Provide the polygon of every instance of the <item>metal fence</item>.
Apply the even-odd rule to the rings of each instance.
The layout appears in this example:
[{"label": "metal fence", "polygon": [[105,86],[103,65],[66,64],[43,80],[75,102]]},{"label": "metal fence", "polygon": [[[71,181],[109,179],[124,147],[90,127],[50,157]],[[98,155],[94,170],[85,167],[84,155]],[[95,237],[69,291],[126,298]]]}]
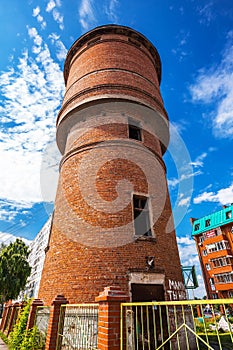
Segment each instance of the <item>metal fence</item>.
[{"label": "metal fence", "polygon": [[50,307],[42,306],[38,306],[37,309],[36,315],[35,324],[40,332],[44,337],[45,338],[47,334],[48,326],[50,315]]},{"label": "metal fence", "polygon": [[157,350],[161,349],[168,350],[197,350],[209,349],[212,350],[233,350],[233,299],[220,299],[218,300],[196,300],[163,302],[125,303],[121,304],[121,350]]},{"label": "metal fence", "polygon": [[98,333],[98,304],[77,304],[75,305],[62,305],[61,308],[58,335],[58,344],[57,349],[70,350],[78,349],[81,350],[93,350],[97,349]]}]

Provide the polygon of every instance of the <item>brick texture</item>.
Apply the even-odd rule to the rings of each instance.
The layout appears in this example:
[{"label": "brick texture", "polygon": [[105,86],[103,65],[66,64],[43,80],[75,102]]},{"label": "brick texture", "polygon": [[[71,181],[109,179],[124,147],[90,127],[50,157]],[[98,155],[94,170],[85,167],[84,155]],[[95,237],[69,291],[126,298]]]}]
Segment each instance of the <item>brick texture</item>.
[{"label": "brick texture", "polygon": [[105,287],[104,291],[100,293],[96,300],[99,304],[98,323],[98,350],[107,350],[109,349],[114,350],[120,350],[120,324],[121,312],[120,307],[121,303],[129,301],[129,297],[122,292],[118,286],[111,286],[109,287]]},{"label": "brick texture", "polygon": [[[162,159],[162,155],[166,148],[166,141],[169,131],[166,112],[163,105],[159,87],[161,66],[157,51],[147,39],[133,30],[125,27],[109,25],[97,28],[78,39],[68,53],[65,66],[66,91],[62,108],[58,116],[57,129],[57,139],[58,145],[63,154],[60,167],[60,172],[52,228],[41,281],[39,296],[46,304],[50,304],[55,295],[62,294],[66,296],[70,303],[85,302],[93,302],[95,298],[106,286],[117,285],[126,295],[130,295],[129,275],[134,271],[149,273],[145,257],[154,256],[155,270],[150,272],[156,274],[156,269],[160,269],[165,276],[165,294],[164,298],[168,299],[169,279],[183,282],[174,228],[166,177],[166,168]],[[153,237],[135,237],[132,201],[133,194],[148,196]],[[129,139],[128,126],[132,118],[141,129],[142,140]]]}]

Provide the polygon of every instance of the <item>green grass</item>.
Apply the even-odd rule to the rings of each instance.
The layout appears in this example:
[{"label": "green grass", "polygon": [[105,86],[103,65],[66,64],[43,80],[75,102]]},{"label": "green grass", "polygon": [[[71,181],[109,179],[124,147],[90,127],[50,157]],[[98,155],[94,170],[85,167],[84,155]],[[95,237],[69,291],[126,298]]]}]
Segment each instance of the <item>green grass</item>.
[{"label": "green grass", "polygon": [[8,341],[9,342],[7,337],[4,333],[0,331],[0,338],[3,340],[6,345],[8,345]]}]

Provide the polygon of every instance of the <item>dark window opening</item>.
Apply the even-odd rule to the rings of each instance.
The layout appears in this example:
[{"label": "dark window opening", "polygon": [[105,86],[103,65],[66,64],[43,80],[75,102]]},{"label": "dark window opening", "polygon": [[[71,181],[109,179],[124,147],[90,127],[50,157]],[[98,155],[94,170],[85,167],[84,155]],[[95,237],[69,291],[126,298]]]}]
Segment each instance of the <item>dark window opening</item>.
[{"label": "dark window opening", "polygon": [[142,140],[141,130],[140,127],[133,125],[129,124],[129,138],[134,139],[140,141]]},{"label": "dark window opening", "polygon": [[226,219],[230,219],[232,216],[232,212],[231,211],[227,211],[226,214]]},{"label": "dark window opening", "polygon": [[146,197],[138,196],[134,195],[133,198],[134,218],[135,235],[138,236],[152,236],[151,226],[150,219],[149,211],[148,198]]},{"label": "dark window opening", "polygon": [[210,225],[210,219],[207,219],[205,222],[205,227],[211,226]]},{"label": "dark window opening", "polygon": [[196,224],[194,227],[194,231],[196,231],[200,229],[200,224]]}]

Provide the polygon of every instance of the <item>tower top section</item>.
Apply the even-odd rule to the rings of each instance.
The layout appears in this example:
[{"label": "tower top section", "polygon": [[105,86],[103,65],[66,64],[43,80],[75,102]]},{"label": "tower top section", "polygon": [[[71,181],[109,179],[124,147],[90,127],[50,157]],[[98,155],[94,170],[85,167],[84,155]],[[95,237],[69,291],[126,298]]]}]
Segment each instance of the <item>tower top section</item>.
[{"label": "tower top section", "polygon": [[[132,119],[138,119],[133,114],[140,113],[139,108],[144,107],[149,113],[143,112],[144,120],[147,114],[153,114],[154,124],[157,117],[155,129],[162,129],[162,135],[159,139],[163,145],[163,153],[167,146],[169,138],[169,133],[168,118],[160,91],[161,71],[161,63],[159,55],[156,49],[146,37],[131,28],[117,25],[105,25],[96,28],[88,32],[77,39],[68,52],[65,63],[64,70],[64,76],[66,88],[61,110],[58,115],[57,122],[57,140],[58,146],[62,153],[64,152],[67,137],[71,130],[77,123],[85,118],[91,119],[92,114],[96,116],[105,114],[106,118],[113,113],[105,109],[103,104],[123,102],[129,105],[122,110],[118,109],[118,116],[126,115]],[[138,109],[137,113],[133,113],[131,109]],[[91,107],[92,111],[88,111],[87,107]]]},{"label": "tower top section", "polygon": [[127,41],[141,49],[147,50],[150,54],[156,70],[158,76],[159,84],[161,81],[161,62],[159,54],[157,50],[153,44],[143,35],[137,31],[129,27],[120,25],[111,24],[99,26],[93,29],[84,34],[76,40],[68,51],[64,66],[64,76],[65,84],[67,84],[67,80],[69,75],[70,66],[74,57],[75,56],[85,50],[92,45],[103,40],[110,39],[111,36],[115,37],[119,35],[119,41]]}]

